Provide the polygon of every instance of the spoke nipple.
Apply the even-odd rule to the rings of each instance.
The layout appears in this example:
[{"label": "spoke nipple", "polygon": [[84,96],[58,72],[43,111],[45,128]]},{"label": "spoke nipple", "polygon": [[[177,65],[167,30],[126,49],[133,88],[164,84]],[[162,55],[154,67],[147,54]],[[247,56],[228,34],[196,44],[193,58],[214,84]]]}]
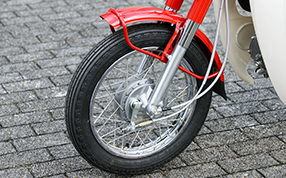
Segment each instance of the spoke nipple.
[{"label": "spoke nipple", "polygon": [[100,129],[96,132],[98,133],[102,130]]}]

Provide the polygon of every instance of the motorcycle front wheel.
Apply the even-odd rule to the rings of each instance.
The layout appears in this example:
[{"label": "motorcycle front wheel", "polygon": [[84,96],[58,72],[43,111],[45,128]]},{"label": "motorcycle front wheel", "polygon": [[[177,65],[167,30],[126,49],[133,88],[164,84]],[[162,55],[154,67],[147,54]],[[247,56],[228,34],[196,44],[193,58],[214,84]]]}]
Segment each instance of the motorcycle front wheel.
[{"label": "motorcycle front wheel", "polygon": [[[149,56],[133,50],[126,44],[122,29],[107,37],[91,50],[79,66],[72,79],[66,99],[66,119],[67,129],[71,140],[78,152],[91,164],[106,171],[121,174],[137,174],[149,172],[160,167],[180,154],[192,141],[199,131],[207,115],[211,100],[211,91],[174,116],[165,119],[152,122],[145,108],[148,103],[148,99],[159,80],[166,64]],[[160,55],[173,33],[174,28],[166,24],[140,24],[128,27],[130,40],[136,46]],[[164,107],[171,107],[192,99],[200,86],[201,81],[177,69],[171,84],[160,105]],[[179,65],[200,75],[204,75],[208,64],[204,54],[194,40]],[[137,115],[132,121],[132,100],[139,97],[142,104],[138,111]],[[169,110],[156,117],[161,118],[171,114],[175,111]]]}]

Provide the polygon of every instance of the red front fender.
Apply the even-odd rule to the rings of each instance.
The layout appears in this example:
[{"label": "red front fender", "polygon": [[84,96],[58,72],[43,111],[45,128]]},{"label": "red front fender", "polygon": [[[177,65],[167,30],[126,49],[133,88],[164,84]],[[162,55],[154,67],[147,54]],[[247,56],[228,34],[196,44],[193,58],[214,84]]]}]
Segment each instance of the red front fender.
[{"label": "red front fender", "polygon": [[[185,22],[186,18],[185,18],[181,15],[177,13],[162,9],[153,7],[143,7],[139,6],[141,7],[129,7],[120,9],[116,9],[119,15],[124,21],[126,25],[133,23],[147,21],[157,21],[166,22],[174,24],[182,24]],[[118,18],[112,11],[113,10],[109,10],[108,12],[100,16],[102,18],[111,26],[113,30],[122,26]],[[213,47],[213,46],[209,39],[207,37],[202,31],[198,30],[195,37],[196,40],[200,40],[199,45],[204,45],[200,47],[203,49],[208,49],[211,54]],[[215,57],[216,66],[220,69],[222,64],[217,53],[216,52]],[[224,78],[222,74],[221,77],[221,81],[224,81]]]},{"label": "red front fender", "polygon": [[[182,16],[180,14],[169,11],[163,9],[152,7],[126,7],[128,8],[116,9],[116,10],[124,20],[126,24],[145,21],[158,21],[167,22],[175,24],[178,22],[184,22],[186,19]],[[109,10],[108,12],[100,16],[102,18],[108,22],[112,27],[116,29],[116,28],[121,27],[121,24],[117,17],[114,13]]]}]

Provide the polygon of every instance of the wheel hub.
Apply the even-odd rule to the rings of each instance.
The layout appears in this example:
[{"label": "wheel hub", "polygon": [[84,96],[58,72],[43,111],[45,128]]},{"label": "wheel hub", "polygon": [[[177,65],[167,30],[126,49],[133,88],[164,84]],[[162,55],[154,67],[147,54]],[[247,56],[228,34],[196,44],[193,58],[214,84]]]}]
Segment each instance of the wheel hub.
[{"label": "wheel hub", "polygon": [[[118,89],[116,93],[116,100],[120,105],[123,109],[124,110],[120,110],[117,114],[124,120],[128,120],[128,121],[136,124],[145,121],[149,119],[150,117],[146,112],[146,108],[148,103],[148,99],[150,96],[155,86],[154,81],[151,79],[136,80],[135,78],[132,79],[132,78],[122,84]],[[139,102],[141,104],[140,105],[138,103],[136,108],[134,104]],[[134,116],[134,112],[136,112],[136,116]]]}]

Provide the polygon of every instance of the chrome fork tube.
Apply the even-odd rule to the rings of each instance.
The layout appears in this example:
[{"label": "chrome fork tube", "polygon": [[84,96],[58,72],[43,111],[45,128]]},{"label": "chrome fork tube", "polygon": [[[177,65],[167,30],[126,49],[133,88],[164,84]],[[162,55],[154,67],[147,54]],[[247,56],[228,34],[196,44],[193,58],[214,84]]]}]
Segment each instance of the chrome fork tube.
[{"label": "chrome fork tube", "polygon": [[182,35],[181,36],[172,53],[168,58],[167,66],[166,67],[162,75],[160,80],[156,86],[149,100],[149,103],[147,107],[147,112],[152,116],[154,116],[159,115],[158,110],[159,104],[163,99],[168,88],[178,68],[178,67],[186,52],[191,43],[192,40],[198,29],[200,24],[197,23],[188,19],[187,19],[184,26]]}]

